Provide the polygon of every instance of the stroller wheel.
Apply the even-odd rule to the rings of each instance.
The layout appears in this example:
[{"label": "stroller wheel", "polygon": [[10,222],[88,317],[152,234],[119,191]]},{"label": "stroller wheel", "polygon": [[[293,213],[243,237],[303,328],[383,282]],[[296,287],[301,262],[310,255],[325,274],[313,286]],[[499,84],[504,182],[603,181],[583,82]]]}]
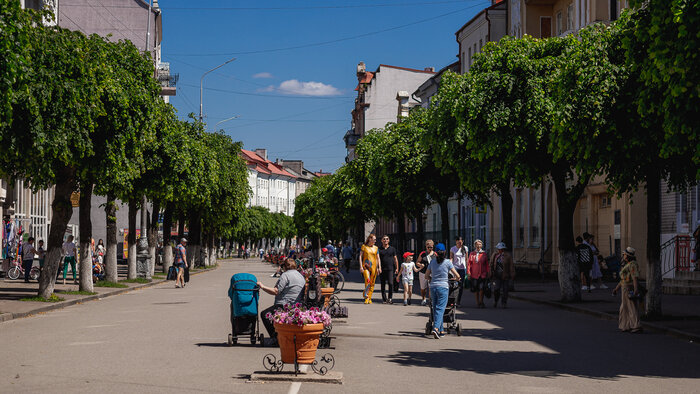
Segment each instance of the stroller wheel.
[{"label": "stroller wheel", "polygon": [[228,341],[227,341],[229,346],[233,346],[233,339],[232,334],[228,334]]},{"label": "stroller wheel", "polygon": [[431,322],[427,322],[425,328],[425,335],[429,335],[431,332],[432,327],[430,323]]},{"label": "stroller wheel", "polygon": [[264,341],[264,334],[260,334],[259,337],[259,342],[261,347],[264,347],[265,346]]},{"label": "stroller wheel", "polygon": [[456,332],[457,336],[461,336],[461,324],[458,323],[456,327]]}]

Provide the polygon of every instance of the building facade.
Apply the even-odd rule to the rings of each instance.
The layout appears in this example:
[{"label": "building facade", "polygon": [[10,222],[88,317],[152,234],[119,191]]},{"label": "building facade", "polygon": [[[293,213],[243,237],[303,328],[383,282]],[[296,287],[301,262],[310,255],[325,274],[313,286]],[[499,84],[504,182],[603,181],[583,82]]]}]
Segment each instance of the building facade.
[{"label": "building facade", "polygon": [[364,62],[360,62],[357,67],[358,84],[356,88],[357,96],[352,114],[351,129],[347,131],[344,137],[347,151],[346,162],[352,161],[355,157],[354,150],[357,143],[370,129],[383,129],[388,122],[397,122],[402,115],[411,107],[419,104],[415,98],[409,96],[406,92],[414,92],[422,83],[435,74],[433,68],[428,68],[421,70],[381,64],[374,72],[367,71]]},{"label": "building facade", "polygon": [[291,173],[285,170],[282,166],[267,159],[267,153],[266,149],[257,149],[253,151],[242,149],[241,154],[247,165],[249,185],[252,192],[247,206],[259,206],[267,208],[272,212],[280,212],[293,217],[297,191],[297,177]]},{"label": "building facade", "polygon": [[289,173],[296,177],[296,189],[295,198],[307,190],[313,180],[318,177],[315,172],[312,171],[305,168],[302,160],[291,160],[277,159],[276,163]]}]

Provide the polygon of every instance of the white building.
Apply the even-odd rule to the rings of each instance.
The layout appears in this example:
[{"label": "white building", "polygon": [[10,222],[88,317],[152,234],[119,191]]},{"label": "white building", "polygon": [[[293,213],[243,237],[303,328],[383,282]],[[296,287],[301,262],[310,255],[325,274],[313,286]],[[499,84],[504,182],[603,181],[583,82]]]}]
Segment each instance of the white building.
[{"label": "white building", "polygon": [[249,185],[252,191],[248,206],[259,206],[267,208],[272,212],[281,212],[289,216],[294,214],[295,201],[297,196],[296,189],[296,185],[297,181],[296,176],[285,170],[282,166],[268,160],[266,149],[256,149],[254,152],[249,150],[241,149],[242,155],[247,164]]},{"label": "white building", "polygon": [[456,39],[459,45],[460,73],[464,74],[468,71],[472,64],[474,55],[480,52],[485,44],[490,41],[498,41],[506,35],[507,19],[507,9],[505,1],[500,1],[486,8],[480,12],[464,25],[455,33]]},{"label": "white building", "polygon": [[[358,95],[355,101],[355,107],[352,112],[352,127],[344,136],[347,152],[346,162],[355,158],[354,150],[358,140],[364,136],[366,132],[372,129],[384,128],[387,123],[396,121],[411,107],[419,104],[415,98],[409,96],[407,92],[413,92],[423,83],[435,73],[433,68],[427,68],[422,70],[381,64],[374,72],[366,71],[364,62],[360,62],[357,67],[358,85],[356,89]],[[399,107],[397,111],[397,99]]]}]

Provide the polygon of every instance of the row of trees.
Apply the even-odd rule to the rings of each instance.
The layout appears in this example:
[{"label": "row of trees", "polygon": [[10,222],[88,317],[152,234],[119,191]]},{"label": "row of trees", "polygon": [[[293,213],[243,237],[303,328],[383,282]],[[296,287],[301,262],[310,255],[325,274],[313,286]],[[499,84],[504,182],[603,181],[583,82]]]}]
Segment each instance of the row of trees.
[{"label": "row of trees", "polygon": [[278,241],[284,240],[287,246],[291,244],[291,240],[296,234],[293,218],[281,212],[273,213],[266,208],[257,206],[253,206],[248,209],[241,215],[233,229],[230,238],[238,244],[255,248],[262,247],[266,249],[277,246]]},{"label": "row of trees", "polygon": [[[466,74],[443,73],[438,92],[427,109],[418,108],[399,123],[368,133],[356,146],[357,158],[340,169],[334,176],[319,180],[297,199],[297,229],[309,235],[330,236],[367,218],[397,218],[400,239],[405,216],[418,218],[428,202],[439,202],[445,215],[447,198],[464,193],[477,202],[487,201],[492,192],[501,197],[505,243],[512,247],[512,205],[511,186],[536,187],[544,180],[553,182],[558,210],[559,281],[563,301],[580,300],[577,260],[574,251],[573,216],[576,204],[592,176],[604,175],[611,193],[619,195],[645,188],[648,201],[648,292],[647,314],[661,315],[660,226],[660,196],[662,179],[679,191],[697,183],[700,178],[700,142],[698,138],[699,83],[691,70],[700,68],[698,56],[700,7],[681,1],[649,1],[636,3],[637,8],[609,26],[599,24],[587,27],[575,35],[545,39],[507,37],[498,42],[487,43]],[[358,215],[349,217],[338,210]],[[443,217],[443,228],[449,222]]]},{"label": "row of trees", "polygon": [[[189,228],[190,254],[199,265],[201,244],[205,246],[205,259],[213,253],[215,235],[232,236],[249,194],[246,166],[240,156],[240,145],[223,134],[205,132],[203,124],[192,119],[185,121],[179,120],[173,108],[161,99],[153,61],[128,41],[112,42],[97,35],[86,36],[82,33],[44,24],[44,20],[53,18],[50,12],[22,10],[18,1],[0,0],[0,146],[4,147],[0,160],[0,175],[10,180],[25,179],[34,191],[54,187],[51,224],[47,246],[45,274],[41,276],[39,295],[48,298],[53,292],[65,231],[72,214],[71,193],[80,192],[80,290],[92,291],[92,280],[89,248],[92,235],[90,213],[92,194],[106,196],[105,214],[107,226],[106,276],[109,281],[117,281],[116,212],[118,199],[129,203],[129,278],[136,277],[136,211],[148,200],[152,205],[152,216],[148,234],[151,253],[155,255],[159,215],[162,210],[165,239],[168,243],[172,224],[177,217],[182,235],[186,221]],[[165,247],[166,265],[172,260],[172,250]]]}]

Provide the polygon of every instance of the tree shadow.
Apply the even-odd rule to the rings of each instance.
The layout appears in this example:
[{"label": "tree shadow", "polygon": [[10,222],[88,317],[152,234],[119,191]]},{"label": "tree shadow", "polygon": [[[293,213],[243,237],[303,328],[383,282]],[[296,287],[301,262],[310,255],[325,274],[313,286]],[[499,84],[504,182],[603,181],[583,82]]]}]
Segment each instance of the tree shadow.
[{"label": "tree shadow", "polygon": [[[685,378],[700,378],[700,370],[695,367],[700,359],[700,352],[696,345],[657,335],[619,333],[612,331],[601,331],[592,326],[566,322],[547,328],[550,321],[545,321],[543,325],[529,323],[515,324],[513,320],[524,316],[499,314],[491,316],[480,316],[477,320],[490,323],[493,327],[481,329],[465,327],[466,318],[462,322],[462,336],[457,342],[472,345],[468,341],[477,338],[492,342],[492,351],[481,349],[457,348],[423,351],[402,350],[392,354],[378,357],[403,366],[414,366],[429,367],[454,371],[468,371],[486,375],[509,374],[550,378],[569,375],[595,379],[616,380],[626,376]],[[512,350],[514,341],[540,345],[542,350]],[[397,336],[417,334],[411,331],[398,331]],[[567,332],[561,331],[562,327],[569,328]],[[507,345],[505,351],[498,348]]]}]

